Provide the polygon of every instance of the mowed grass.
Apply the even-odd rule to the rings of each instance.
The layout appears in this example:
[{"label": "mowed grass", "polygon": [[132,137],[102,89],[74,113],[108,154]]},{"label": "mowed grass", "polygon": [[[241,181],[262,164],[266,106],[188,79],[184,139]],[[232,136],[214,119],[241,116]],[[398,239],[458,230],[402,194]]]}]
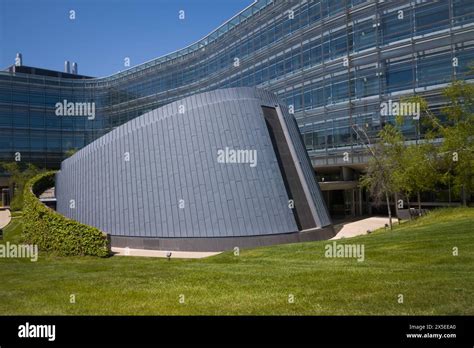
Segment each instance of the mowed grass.
[{"label": "mowed grass", "polygon": [[[366,260],[359,262],[354,258],[325,258],[325,245],[332,242],[325,241],[275,246],[241,251],[240,257],[228,252],[208,259],[189,260],[125,257],[114,257],[103,259],[88,257],[58,257],[48,254],[41,254],[37,262],[15,259],[0,259],[0,315],[7,315],[273,315],[441,315],[474,314],[474,208],[457,208],[436,211],[416,221],[403,224],[392,231],[377,231],[369,235],[337,241],[342,244],[364,244]],[[18,243],[21,229],[21,217],[17,217],[8,227],[5,239]],[[458,247],[459,256],[453,256],[453,247]],[[71,294],[75,294],[76,303],[70,303]],[[294,296],[294,303],[289,303],[290,295]],[[403,295],[403,303],[399,303],[399,295]]]}]

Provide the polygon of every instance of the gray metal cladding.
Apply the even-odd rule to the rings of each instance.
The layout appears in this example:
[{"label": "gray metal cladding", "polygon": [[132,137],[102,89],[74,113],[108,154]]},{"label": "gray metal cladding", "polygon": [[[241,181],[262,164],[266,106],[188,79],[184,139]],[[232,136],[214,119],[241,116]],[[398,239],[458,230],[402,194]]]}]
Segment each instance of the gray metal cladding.
[{"label": "gray metal cladding", "polygon": [[[57,211],[68,217],[99,228],[109,234],[119,236],[172,238],[253,236],[298,232],[293,212],[288,206],[288,197],[269,134],[263,116],[261,105],[274,107],[281,104],[272,93],[252,88],[232,88],[198,94],[151,111],[119,127],[84,148],[63,162],[56,179]],[[293,116],[281,107],[306,180],[311,192],[312,201],[318,213],[317,228],[331,224]],[[256,166],[247,163],[218,163],[218,150],[256,150]]]}]

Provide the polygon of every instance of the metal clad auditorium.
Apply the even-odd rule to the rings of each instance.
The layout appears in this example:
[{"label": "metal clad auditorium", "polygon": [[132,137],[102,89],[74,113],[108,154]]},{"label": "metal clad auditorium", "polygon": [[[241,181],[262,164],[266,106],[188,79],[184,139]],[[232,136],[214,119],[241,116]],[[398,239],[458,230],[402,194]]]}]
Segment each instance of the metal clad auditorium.
[{"label": "metal clad auditorium", "polygon": [[99,228],[110,235],[113,246],[146,249],[219,251],[239,247],[261,246],[272,244],[327,239],[334,235],[330,219],[294,118],[272,92],[242,87],[215,90],[191,96],[151,111],[128,122],[88,145],[71,157],[62,162],[61,169],[56,175],[57,211],[70,218]]}]

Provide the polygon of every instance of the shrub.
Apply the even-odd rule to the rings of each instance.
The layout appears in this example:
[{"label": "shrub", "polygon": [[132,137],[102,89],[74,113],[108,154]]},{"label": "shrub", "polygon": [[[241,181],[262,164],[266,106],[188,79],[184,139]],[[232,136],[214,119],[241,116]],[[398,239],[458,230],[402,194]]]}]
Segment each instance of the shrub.
[{"label": "shrub", "polygon": [[40,250],[48,251],[56,253],[62,256],[80,256],[87,255],[103,257],[109,256],[110,252],[110,241],[107,234],[94,227],[89,226],[67,218],[51,209],[42,203],[37,197],[47,189],[54,186],[54,182],[55,172],[48,172],[36,176],[26,183],[23,194],[24,198],[24,217],[23,236],[26,243],[33,244],[37,244]]}]

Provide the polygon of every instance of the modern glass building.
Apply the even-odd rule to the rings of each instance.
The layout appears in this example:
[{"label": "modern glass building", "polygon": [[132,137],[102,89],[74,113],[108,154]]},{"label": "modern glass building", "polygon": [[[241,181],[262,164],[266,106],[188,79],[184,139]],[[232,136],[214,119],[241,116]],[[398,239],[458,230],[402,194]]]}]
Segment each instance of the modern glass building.
[{"label": "modern glass building", "polygon": [[[454,79],[474,79],[467,75],[469,62],[474,61],[474,2],[470,0],[450,0],[428,1],[415,0],[377,1],[349,0],[296,0],[292,1],[260,0],[243,10],[200,41],[183,49],[107,77],[93,78],[19,66],[13,66],[0,73],[0,161],[12,161],[16,152],[21,152],[23,161],[57,169],[67,150],[82,147],[124,123],[151,110],[190,95],[221,88],[251,86],[272,91],[293,109],[313,165],[317,172],[330,209],[336,215],[358,214],[365,211],[363,194],[357,187],[356,179],[367,160],[362,146],[351,128],[353,124],[365,126],[370,136],[374,136],[391,119],[380,115],[380,102],[418,93],[427,98],[435,111],[442,106],[441,90]],[[56,117],[55,104],[64,100],[72,102],[95,102],[96,116],[93,121],[78,117]],[[408,121],[404,129],[408,137],[416,138],[415,126]],[[349,153],[349,162],[343,162],[343,152]]]}]

